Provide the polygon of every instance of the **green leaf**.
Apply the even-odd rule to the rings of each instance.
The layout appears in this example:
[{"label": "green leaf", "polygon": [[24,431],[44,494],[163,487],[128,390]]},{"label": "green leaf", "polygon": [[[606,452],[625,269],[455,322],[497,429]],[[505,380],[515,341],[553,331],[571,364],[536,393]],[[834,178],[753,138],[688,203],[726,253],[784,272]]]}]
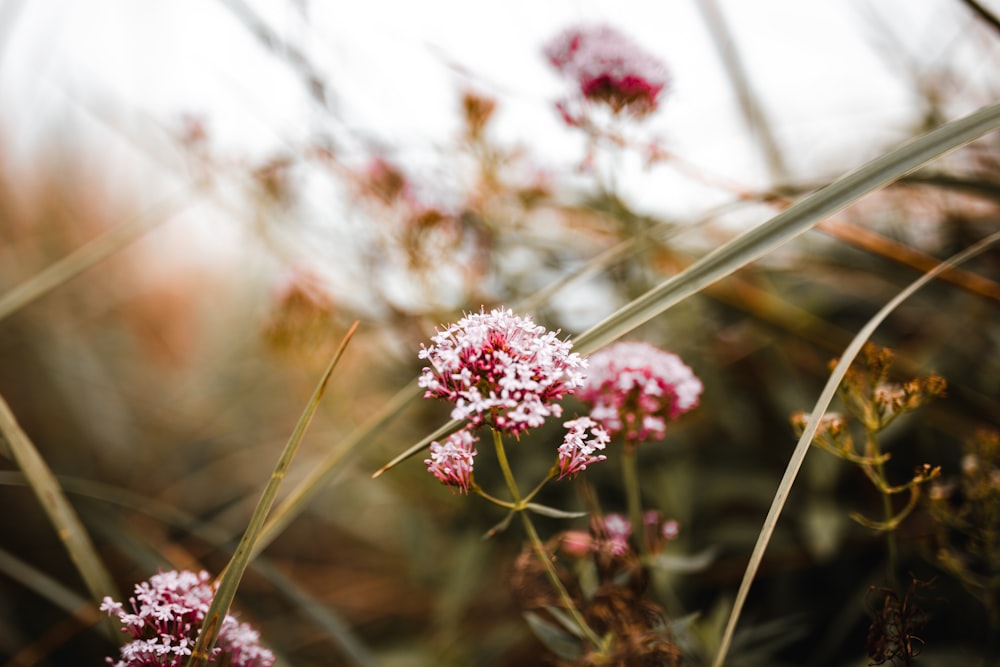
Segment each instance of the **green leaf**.
[{"label": "green leaf", "polygon": [[577,637],[547,621],[534,612],[525,612],[524,617],[536,637],[548,648],[561,658],[568,660],[576,660],[582,655],[583,649],[582,641]]},{"label": "green leaf", "polygon": [[586,517],[589,513],[582,511],[566,511],[534,503],[526,503],[525,508],[537,514],[553,518],[568,519]]}]

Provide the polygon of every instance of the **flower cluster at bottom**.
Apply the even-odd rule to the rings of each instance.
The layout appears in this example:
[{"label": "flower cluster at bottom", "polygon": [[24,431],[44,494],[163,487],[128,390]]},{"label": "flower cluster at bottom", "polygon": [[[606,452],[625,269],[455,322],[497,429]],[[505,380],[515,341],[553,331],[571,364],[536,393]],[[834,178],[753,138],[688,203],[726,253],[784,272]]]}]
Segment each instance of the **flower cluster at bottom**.
[{"label": "flower cluster at bottom", "polygon": [[[135,585],[135,595],[129,598],[129,610],[121,603],[105,596],[100,609],[121,622],[123,631],[134,639],[121,647],[119,661],[108,658],[107,662],[115,667],[182,667],[190,656],[215,592],[207,572],[167,571],[153,576],[147,581]],[[240,623],[230,614],[223,621],[210,662],[227,664],[233,667],[269,667],[276,661],[273,652],[259,645],[259,633],[246,623]]]}]

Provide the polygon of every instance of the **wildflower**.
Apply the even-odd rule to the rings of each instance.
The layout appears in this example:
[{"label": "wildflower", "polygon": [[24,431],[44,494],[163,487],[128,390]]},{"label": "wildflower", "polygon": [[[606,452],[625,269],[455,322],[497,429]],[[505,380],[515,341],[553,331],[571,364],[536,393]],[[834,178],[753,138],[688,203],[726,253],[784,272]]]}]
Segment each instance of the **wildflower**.
[{"label": "wildflower", "polygon": [[669,82],[668,70],[656,57],[634,44],[628,37],[608,25],[568,29],[551,40],[544,49],[544,54],[557,71],[575,81],[585,100],[607,104],[616,114],[625,109],[638,116],[644,116],[657,108],[660,95]]},{"label": "wildflower", "polygon": [[[588,465],[605,460],[607,456],[595,453],[604,449],[610,438],[607,432],[599,424],[589,417],[583,417],[564,423],[568,431],[563,443],[558,449],[559,479],[569,476],[573,476],[586,469]],[[587,438],[588,430],[591,437]]]},{"label": "wildflower", "polygon": [[633,446],[648,439],[662,439],[665,435],[666,423],[697,406],[703,387],[702,383],[678,356],[641,342],[619,342],[589,357],[589,376],[579,394],[580,399],[591,406],[590,417],[601,423],[612,436],[622,433],[627,444]]},{"label": "wildflower", "polygon": [[443,484],[457,488],[464,493],[468,493],[468,489],[472,476],[474,458],[477,453],[475,445],[478,439],[473,435],[469,429],[463,429],[450,435],[443,444],[433,441],[430,446],[431,457],[424,462],[429,472],[439,479]]},{"label": "wildflower", "polygon": [[517,436],[531,428],[539,427],[548,416],[561,417],[562,409],[557,401],[583,384],[585,361],[578,354],[570,352],[571,343],[557,339],[557,334],[533,322],[530,317],[515,316],[510,309],[500,309],[467,315],[434,336],[430,347],[422,347],[419,356],[431,365],[424,368],[418,384],[425,389],[425,398],[441,398],[455,404],[451,414],[453,419],[466,420],[473,428],[485,424],[497,430]]},{"label": "wildflower", "polygon": [[[115,667],[182,667],[190,655],[215,592],[207,572],[169,571],[162,572],[135,586],[135,595],[129,598],[129,612],[123,604],[105,596],[100,609],[121,621],[125,632],[134,639],[121,647],[121,658],[117,663],[108,657],[107,662]],[[211,662],[224,662],[235,667],[269,667],[276,661],[273,653],[259,645],[259,634],[248,624],[238,622],[234,617],[227,615],[222,623]]]}]

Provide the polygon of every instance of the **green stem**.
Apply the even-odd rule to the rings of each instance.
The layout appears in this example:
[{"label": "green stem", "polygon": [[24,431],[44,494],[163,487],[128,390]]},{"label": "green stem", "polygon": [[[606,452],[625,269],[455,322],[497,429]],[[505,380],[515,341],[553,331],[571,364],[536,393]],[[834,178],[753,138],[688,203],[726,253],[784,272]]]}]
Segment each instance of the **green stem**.
[{"label": "green stem", "polygon": [[626,444],[622,462],[623,484],[625,489],[628,515],[632,528],[633,537],[640,554],[644,555],[647,551],[644,526],[642,518],[641,492],[638,477],[637,455],[638,447]]},{"label": "green stem", "polygon": [[522,502],[518,488],[508,461],[500,432],[496,429],[492,429],[493,439],[498,460],[502,473],[511,495],[515,507],[520,506]]},{"label": "green stem", "polygon": [[486,500],[496,505],[512,510],[517,509],[518,505],[516,502],[504,501],[493,496],[485,491],[477,484],[473,482],[470,486],[470,489],[475,493]]},{"label": "green stem", "polygon": [[[884,459],[881,454],[876,430],[868,430],[867,434],[866,453],[875,460],[874,466],[876,474],[884,486],[888,486],[885,472]],[[895,529],[885,530],[887,545],[887,568],[888,582],[891,588],[895,589],[897,582],[896,577],[897,547]],[[884,515],[886,524],[890,524],[893,519],[893,509],[890,495],[880,488]]]},{"label": "green stem", "polygon": [[501,434],[494,428],[493,433],[494,443],[500,467],[516,508],[521,517],[526,532],[537,557],[542,564],[551,583],[556,590],[564,606],[587,639],[599,650],[603,649],[603,644],[598,636],[588,625],[559,578],[552,561],[543,544],[527,512],[523,511],[523,503],[507,458]]}]

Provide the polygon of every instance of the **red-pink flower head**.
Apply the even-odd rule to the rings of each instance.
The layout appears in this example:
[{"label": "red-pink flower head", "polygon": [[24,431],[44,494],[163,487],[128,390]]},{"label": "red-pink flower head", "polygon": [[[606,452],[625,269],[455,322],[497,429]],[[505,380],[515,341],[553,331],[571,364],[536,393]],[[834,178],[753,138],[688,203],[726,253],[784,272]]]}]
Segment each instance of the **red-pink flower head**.
[{"label": "red-pink flower head", "polygon": [[424,368],[418,384],[425,389],[425,398],[441,398],[455,404],[451,414],[453,419],[466,420],[473,428],[485,424],[497,430],[517,435],[541,425],[548,416],[561,417],[562,409],[558,402],[583,384],[585,360],[571,351],[571,343],[557,339],[557,334],[533,322],[530,317],[515,316],[508,308],[468,315],[434,336],[432,345],[421,349],[419,356],[431,365]]},{"label": "red-pink flower head", "polygon": [[703,389],[702,383],[678,356],[642,342],[618,342],[607,347],[589,357],[589,372],[584,387],[577,393],[580,400],[591,407],[590,417],[602,424],[612,436],[622,434],[627,444],[633,446],[645,440],[662,439],[665,435],[666,424],[685,412],[697,406]]},{"label": "red-pink flower head", "polygon": [[657,109],[660,94],[669,83],[669,74],[666,67],[658,58],[636,45],[626,36],[610,26],[590,26],[567,29],[551,40],[544,49],[544,53],[551,63],[560,73],[574,81],[585,99],[606,104],[616,113],[626,109],[640,117]]},{"label": "red-pink flower head", "polygon": [[[135,595],[129,598],[130,611],[126,611],[123,604],[105,596],[100,608],[121,622],[125,633],[133,639],[120,648],[120,661],[108,658],[107,662],[115,667],[182,667],[188,660],[215,592],[207,572],[168,571],[162,572],[135,586]],[[235,667],[269,667],[276,661],[273,653],[259,645],[259,634],[248,624],[239,622],[228,614],[223,621],[210,662],[225,662]]]},{"label": "red-pink flower head", "polygon": [[474,459],[477,453],[475,445],[478,440],[469,429],[465,428],[450,435],[443,444],[436,441],[430,444],[430,458],[424,461],[428,471],[444,484],[457,489],[463,493],[468,493],[468,488],[472,478]]},{"label": "red-pink flower head", "polygon": [[563,424],[568,430],[563,443],[558,449],[558,457],[559,479],[574,476],[586,469],[588,465],[605,460],[607,456],[597,453],[604,450],[611,437],[600,424],[588,417],[581,417]]}]

